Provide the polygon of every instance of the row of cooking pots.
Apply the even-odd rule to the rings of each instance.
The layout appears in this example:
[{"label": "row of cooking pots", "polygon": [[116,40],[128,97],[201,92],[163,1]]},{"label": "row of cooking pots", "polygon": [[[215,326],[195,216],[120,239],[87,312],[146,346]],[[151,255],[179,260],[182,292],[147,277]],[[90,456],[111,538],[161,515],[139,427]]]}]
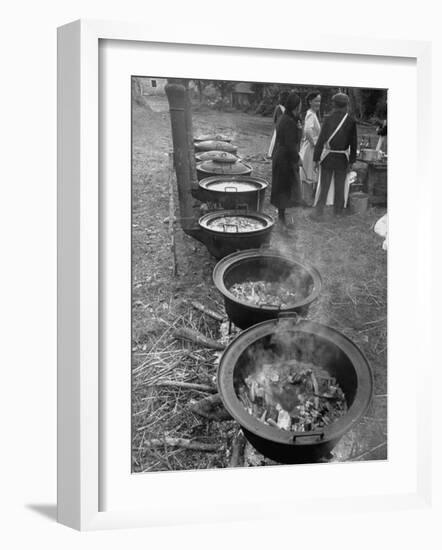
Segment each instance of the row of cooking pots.
[{"label": "row of cooking pots", "polygon": [[[221,357],[217,373],[217,383],[220,396],[226,409],[242,428],[245,436],[254,447],[265,456],[280,463],[311,463],[326,458],[341,439],[365,413],[371,401],[373,390],[373,375],[367,359],[355,343],[334,328],[305,319],[310,306],[320,296],[322,285],[321,276],[315,268],[286,257],[274,250],[261,248],[235,252],[221,259],[214,268],[213,280],[216,287],[224,297],[225,309],[229,319],[243,331],[227,347]],[[345,396],[347,411],[343,416],[318,430],[302,432],[282,429],[277,426],[266,423],[246,409],[241,398],[241,390],[247,386],[247,380],[254,376],[263,377],[263,356],[270,352],[276,362],[295,359],[322,369],[335,379]],[[296,281],[295,301],[283,307],[270,304],[250,303],[247,298],[234,292],[232,286],[250,281],[282,282],[290,278]]]},{"label": "row of cooking pots", "polygon": [[[208,213],[200,218],[199,225],[206,235],[208,249],[219,261],[214,268],[213,277],[214,284],[224,297],[226,313],[231,321],[243,331],[227,347],[221,358],[217,376],[219,392],[225,407],[242,428],[245,435],[255,448],[271,459],[284,463],[314,462],[326,456],[344,435],[365,412],[371,400],[373,384],[371,369],[366,359],[357,346],[342,334],[328,326],[299,319],[307,314],[309,307],[320,295],[322,284],[320,274],[315,268],[285,257],[276,251],[261,247],[268,245],[274,223],[272,218],[261,211],[267,183],[264,179],[235,174],[201,178],[199,184],[204,200],[221,205],[225,210]],[[262,422],[246,410],[239,397],[239,389],[257,366],[254,360],[258,352],[269,348],[284,355],[300,356],[325,370],[334,377],[345,394],[348,410],[344,416],[317,432],[291,432]],[[250,280],[283,281],[290,277],[297,280],[296,300],[287,307],[279,307],[269,304],[251,304],[236,296],[231,289],[235,284]],[[284,345],[278,351],[275,346],[275,334]],[[206,160],[200,157],[200,175],[206,167],[201,166]],[[232,152],[223,149],[219,159]]]}]

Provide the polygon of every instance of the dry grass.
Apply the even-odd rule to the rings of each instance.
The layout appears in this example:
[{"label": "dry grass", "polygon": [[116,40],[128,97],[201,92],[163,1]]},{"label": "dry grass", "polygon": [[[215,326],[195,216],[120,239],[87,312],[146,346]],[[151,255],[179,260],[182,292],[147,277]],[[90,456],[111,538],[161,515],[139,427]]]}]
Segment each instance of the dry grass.
[{"label": "dry grass", "polygon": [[[217,353],[173,339],[173,328],[190,327],[214,339],[219,338],[219,323],[193,308],[190,304],[194,299],[217,311],[223,311],[222,302],[210,278],[215,262],[202,244],[185,235],[177,227],[178,277],[173,277],[170,251],[167,246],[167,226],[162,222],[168,214],[167,181],[167,153],[171,145],[168,113],[149,112],[136,105],[134,113],[133,200],[133,259],[132,440],[132,467],[134,472],[200,469],[226,467],[230,465],[232,443],[239,430],[234,421],[207,420],[193,412],[191,404],[211,394],[201,390],[161,384],[170,381],[211,386],[215,385]],[[287,234],[274,232],[271,245],[317,268],[323,279],[323,292],[309,310],[309,319],[327,324],[343,332],[363,350],[373,368],[376,394],[369,411],[356,428],[347,434],[335,449],[333,460],[361,460],[386,458],[387,417],[386,397],[387,391],[387,255],[381,248],[381,240],[373,231],[374,222],[384,213],[381,209],[371,209],[365,214],[317,224],[309,219],[308,210],[294,209],[290,211],[297,228]],[[241,155],[251,157],[254,174],[269,178],[271,166],[260,159],[266,150],[271,130],[271,120],[244,114],[205,112],[194,116],[194,133],[221,132],[233,134]],[[217,451],[200,451],[168,445],[167,438],[179,438],[216,446]],[[270,464],[250,451],[248,465]],[[266,199],[264,210],[272,216],[276,212]],[[165,445],[149,446],[151,440],[163,440]]]}]

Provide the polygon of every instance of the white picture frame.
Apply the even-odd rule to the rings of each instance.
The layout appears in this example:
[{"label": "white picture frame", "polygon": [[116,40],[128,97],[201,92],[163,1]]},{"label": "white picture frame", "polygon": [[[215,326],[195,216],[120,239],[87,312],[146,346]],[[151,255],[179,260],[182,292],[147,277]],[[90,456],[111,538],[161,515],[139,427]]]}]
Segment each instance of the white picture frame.
[{"label": "white picture frame", "polygon": [[[166,43],[179,49],[180,44],[218,47],[263,49],[357,56],[374,56],[394,58],[409,58],[416,61],[418,86],[416,111],[418,116],[417,153],[421,181],[431,182],[428,147],[430,100],[428,85],[431,68],[431,44],[426,42],[378,40],[341,36],[313,39],[299,33],[293,38],[281,36],[267,44],[264,38],[232,37],[213,29],[195,39],[187,35],[185,28],[171,36],[161,30],[147,29],[144,25],[96,21],[76,21],[60,28],[58,32],[58,318],[58,522],[80,530],[159,525],[168,523],[258,518],[264,501],[251,503],[238,512],[238,507],[223,515],[216,507],[211,513],[200,504],[200,515],[192,519],[183,513],[179,521],[179,505],[166,516],[163,508],[124,508],[102,511],[100,503],[101,464],[100,427],[100,325],[100,213],[99,140],[99,47],[100,41],[126,41],[127,45],[138,43]],[[428,506],[431,498],[430,437],[428,418],[431,405],[423,390],[429,383],[431,361],[422,364],[422,376],[417,380],[416,451],[416,488],[408,494],[398,493],[372,495],[356,499],[346,496],[335,503],[343,513],[355,507],[365,511],[379,510],[383,506],[396,509]],[[430,260],[431,240],[429,211],[425,211],[425,204],[431,204],[431,186],[426,184],[420,191],[422,202],[418,221],[419,241],[427,244],[415,254],[420,266],[417,273],[420,284],[419,301],[422,323],[419,327],[420,345],[431,356],[431,264]],[[318,497],[302,503],[306,514],[329,504]]]}]

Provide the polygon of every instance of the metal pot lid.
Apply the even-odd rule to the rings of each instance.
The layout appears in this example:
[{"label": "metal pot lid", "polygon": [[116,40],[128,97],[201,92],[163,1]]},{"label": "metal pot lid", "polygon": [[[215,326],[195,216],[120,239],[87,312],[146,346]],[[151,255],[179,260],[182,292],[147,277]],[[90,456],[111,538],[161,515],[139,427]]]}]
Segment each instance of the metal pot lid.
[{"label": "metal pot lid", "polygon": [[209,141],[216,141],[231,142],[231,138],[223,134],[206,134],[204,135],[200,135],[194,138],[195,143],[196,142]]},{"label": "metal pot lid", "polygon": [[204,186],[205,189],[212,191],[220,192],[224,193],[231,192],[244,192],[257,191],[261,189],[259,185],[253,182],[229,181],[224,181],[215,181],[211,182]]},{"label": "metal pot lid", "polygon": [[253,192],[260,191],[268,187],[269,183],[264,178],[250,175],[226,175],[212,176],[203,179],[199,182],[199,186],[206,190],[223,193],[228,192]]},{"label": "metal pot lid", "polygon": [[237,151],[237,147],[229,143],[222,141],[216,141],[211,140],[205,141],[195,143],[195,149],[198,151],[211,151],[215,150],[224,151],[235,154]]},{"label": "metal pot lid", "polygon": [[233,233],[248,234],[262,231],[274,225],[274,221],[272,217],[266,214],[258,212],[248,213],[239,213],[235,210],[224,210],[213,212],[206,214],[199,219],[199,225],[205,229],[219,233]]},{"label": "metal pot lid", "polygon": [[197,169],[201,171],[206,172],[210,174],[229,174],[235,175],[248,174],[252,171],[251,167],[240,161],[236,161],[232,163],[220,162],[214,160],[210,160],[197,164]]},{"label": "metal pot lid", "polygon": [[218,151],[208,151],[196,154],[197,160],[201,162],[205,161],[214,160],[218,162],[227,163],[231,163],[235,162],[239,160],[237,156],[233,154],[226,151]]}]

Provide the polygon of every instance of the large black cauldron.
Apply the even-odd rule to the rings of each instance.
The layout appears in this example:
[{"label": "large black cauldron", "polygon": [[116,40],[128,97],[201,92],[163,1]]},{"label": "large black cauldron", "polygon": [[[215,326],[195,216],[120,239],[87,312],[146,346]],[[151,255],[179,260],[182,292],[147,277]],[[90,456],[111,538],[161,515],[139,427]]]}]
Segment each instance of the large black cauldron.
[{"label": "large black cauldron", "polygon": [[[243,329],[266,320],[278,318],[281,312],[293,312],[306,316],[310,304],[319,296],[322,286],[322,281],[319,273],[314,267],[302,264],[293,259],[289,259],[278,252],[270,249],[252,250],[231,254],[218,262],[214,268],[213,275],[214,284],[224,297],[226,311],[229,318],[236,326]],[[297,300],[289,307],[280,307],[267,304],[255,305],[241,301],[232,294],[229,289],[233,284],[248,281],[283,281],[289,278],[296,281]]]},{"label": "large black cauldron", "polygon": [[[269,243],[271,236],[271,232],[274,226],[274,220],[269,215],[259,212],[249,212],[243,213],[233,210],[223,210],[209,213],[201,217],[198,222],[205,236],[204,241],[208,249],[215,258],[220,259],[239,250],[243,250],[252,248],[256,248]],[[237,218],[242,218],[256,222],[260,227],[256,229],[244,231],[239,228],[236,222]],[[217,225],[218,220],[225,220],[225,224],[222,226]]]},{"label": "large black cauldron", "polygon": [[197,163],[196,168],[198,181],[213,176],[226,176],[230,177],[241,176],[249,176],[252,172],[252,167],[241,160],[233,160],[229,159],[229,162],[217,158],[212,160],[208,160]]},{"label": "large black cauldron", "polygon": [[245,208],[254,211],[261,211],[264,200],[265,192],[268,186],[268,182],[264,178],[247,175],[243,176],[239,175],[221,175],[203,178],[199,183],[199,190],[203,201],[210,203],[216,204],[225,209]]},{"label": "large black cauldron", "polygon": [[[364,414],[370,403],[373,391],[373,377],[369,363],[359,348],[345,336],[336,330],[322,324],[285,317],[279,320],[267,321],[254,326],[242,332],[226,349],[221,358],[218,373],[218,388],[225,408],[241,426],[247,439],[261,453],[271,459],[281,463],[304,463],[315,462],[328,455],[343,435],[353,427]],[[245,378],[255,369],[258,355],[261,349],[271,350],[277,356],[307,361],[323,368],[336,379],[345,395],[348,409],[347,413],[336,421],[316,432],[305,432],[287,431],[264,423],[247,412],[239,399],[237,393]]]}]

